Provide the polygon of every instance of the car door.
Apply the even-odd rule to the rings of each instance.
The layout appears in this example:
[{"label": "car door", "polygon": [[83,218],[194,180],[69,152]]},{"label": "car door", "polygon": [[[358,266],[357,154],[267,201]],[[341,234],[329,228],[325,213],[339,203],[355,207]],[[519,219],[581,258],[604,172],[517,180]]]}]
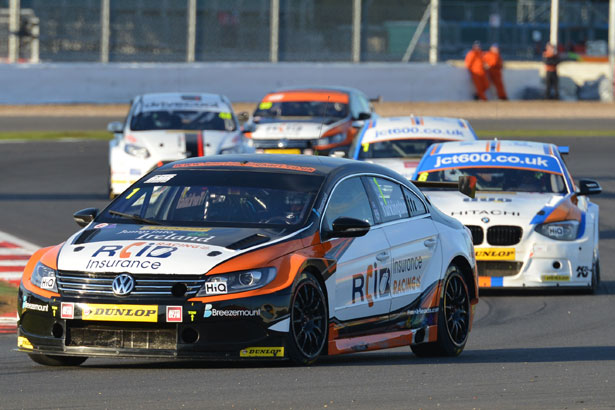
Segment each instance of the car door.
[{"label": "car door", "polygon": [[369,222],[371,226],[370,230],[365,236],[354,238],[333,238],[325,241],[332,249],[337,258],[335,281],[329,281],[328,293],[335,296],[333,304],[330,309],[338,320],[343,322],[366,317],[378,317],[384,321],[388,316],[390,302],[389,291],[390,283],[387,275],[389,270],[389,248],[383,228],[376,225],[368,197],[360,176],[343,179],[333,190],[323,216],[323,229],[331,228],[333,221],[339,217],[351,217]]},{"label": "car door", "polygon": [[390,286],[391,304],[391,312],[395,312],[410,306],[434,281],[434,277],[439,277],[441,266],[440,250],[438,246],[438,233],[425,205],[419,197],[408,189],[390,179],[374,177],[366,177],[365,181],[369,195],[377,202],[381,215],[383,229],[390,247],[391,282]]}]

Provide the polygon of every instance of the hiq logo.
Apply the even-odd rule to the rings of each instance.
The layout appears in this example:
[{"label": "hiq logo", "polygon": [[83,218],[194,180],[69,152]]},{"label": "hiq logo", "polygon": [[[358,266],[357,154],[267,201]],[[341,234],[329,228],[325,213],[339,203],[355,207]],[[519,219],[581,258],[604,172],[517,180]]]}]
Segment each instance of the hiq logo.
[{"label": "hiq logo", "polygon": [[[106,254],[105,256],[111,257],[115,256],[118,251],[119,253],[119,257],[123,259],[134,257],[166,258],[167,258],[179,248],[172,246],[155,246],[156,243],[136,242],[126,246],[118,245],[102,245],[91,257],[96,257],[102,254]],[[133,254],[136,250],[137,252]]]},{"label": "hiq logo", "polygon": [[224,294],[228,293],[227,283],[224,281],[212,281],[214,282],[209,282],[205,283],[205,290],[208,295],[211,295]]}]

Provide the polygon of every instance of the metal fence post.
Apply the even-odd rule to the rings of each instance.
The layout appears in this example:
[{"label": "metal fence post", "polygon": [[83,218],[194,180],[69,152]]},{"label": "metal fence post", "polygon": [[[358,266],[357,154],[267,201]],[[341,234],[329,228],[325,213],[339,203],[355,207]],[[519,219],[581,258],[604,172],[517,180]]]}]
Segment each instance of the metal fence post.
[{"label": "metal fence post", "polygon": [[110,0],[101,0],[101,36],[100,59],[101,63],[109,63],[109,51],[110,29]]},{"label": "metal fence post", "polygon": [[188,25],[187,32],[187,51],[186,60],[189,64],[195,61],[196,34],[196,23],[197,5],[196,0],[188,0],[187,21]]},{"label": "metal fence post", "polygon": [[558,39],[558,33],[559,11],[559,0],[551,0],[551,8],[550,31],[550,43],[555,47],[557,47]]},{"label": "metal fence post", "polygon": [[20,0],[10,0],[9,5],[9,33],[8,56],[8,62],[13,63],[17,62],[19,58],[19,46],[20,46],[18,33],[20,28]]},{"label": "metal fence post", "polygon": [[439,33],[439,0],[431,0],[430,23],[430,38],[429,61],[431,65],[436,64],[438,61]]},{"label": "metal fence post", "polygon": [[615,78],[614,79],[615,71],[615,0],[609,0],[609,10],[608,33],[608,48],[609,70],[608,81],[609,79],[609,92],[610,102],[615,101],[615,89],[614,91],[615,82],[614,84]]},{"label": "metal fence post", "polygon": [[352,62],[356,63],[360,62],[361,44],[361,0],[353,0],[352,19]]},{"label": "metal fence post", "polygon": [[274,63],[278,63],[279,51],[279,15],[280,11],[279,4],[279,0],[270,0],[270,62]]}]

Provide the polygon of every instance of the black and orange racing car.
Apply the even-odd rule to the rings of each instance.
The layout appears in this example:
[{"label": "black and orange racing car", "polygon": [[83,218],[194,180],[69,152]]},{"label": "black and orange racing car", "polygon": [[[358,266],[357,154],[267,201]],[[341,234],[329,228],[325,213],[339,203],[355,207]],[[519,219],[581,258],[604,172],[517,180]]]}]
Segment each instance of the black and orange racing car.
[{"label": "black and orange racing car", "polygon": [[241,155],[192,158],[164,165],[139,180],[101,212],[90,207],[73,215],[82,228],[64,243],[37,251],[27,264],[19,291],[18,351],[28,353],[35,362],[47,365],[78,365],[91,356],[121,356],[220,359],[261,358],[287,358],[307,365],[323,354],[339,354],[409,345],[416,355],[459,355],[466,344],[478,295],[472,237],[463,225],[438,211],[415,186],[395,172],[374,164],[328,157],[283,155]]},{"label": "black and orange racing car", "polygon": [[253,114],[252,120],[244,126],[245,134],[251,140],[258,153],[315,154],[325,155],[336,152],[346,153],[354,138],[365,125],[365,121],[373,116],[373,107],[368,98],[360,90],[346,87],[317,87],[313,88],[286,88],[267,94],[262,100]]}]

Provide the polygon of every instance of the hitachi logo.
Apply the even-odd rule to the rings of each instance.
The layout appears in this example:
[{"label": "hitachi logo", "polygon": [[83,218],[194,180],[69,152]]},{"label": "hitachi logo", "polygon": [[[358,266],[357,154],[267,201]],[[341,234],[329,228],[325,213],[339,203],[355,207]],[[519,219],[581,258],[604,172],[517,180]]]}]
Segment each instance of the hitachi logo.
[{"label": "hitachi logo", "polygon": [[520,213],[515,211],[497,210],[493,210],[489,211],[485,210],[467,210],[463,211],[451,211],[450,216],[463,216],[472,215],[476,216],[477,215],[482,216],[486,215],[499,216],[520,216]]}]

